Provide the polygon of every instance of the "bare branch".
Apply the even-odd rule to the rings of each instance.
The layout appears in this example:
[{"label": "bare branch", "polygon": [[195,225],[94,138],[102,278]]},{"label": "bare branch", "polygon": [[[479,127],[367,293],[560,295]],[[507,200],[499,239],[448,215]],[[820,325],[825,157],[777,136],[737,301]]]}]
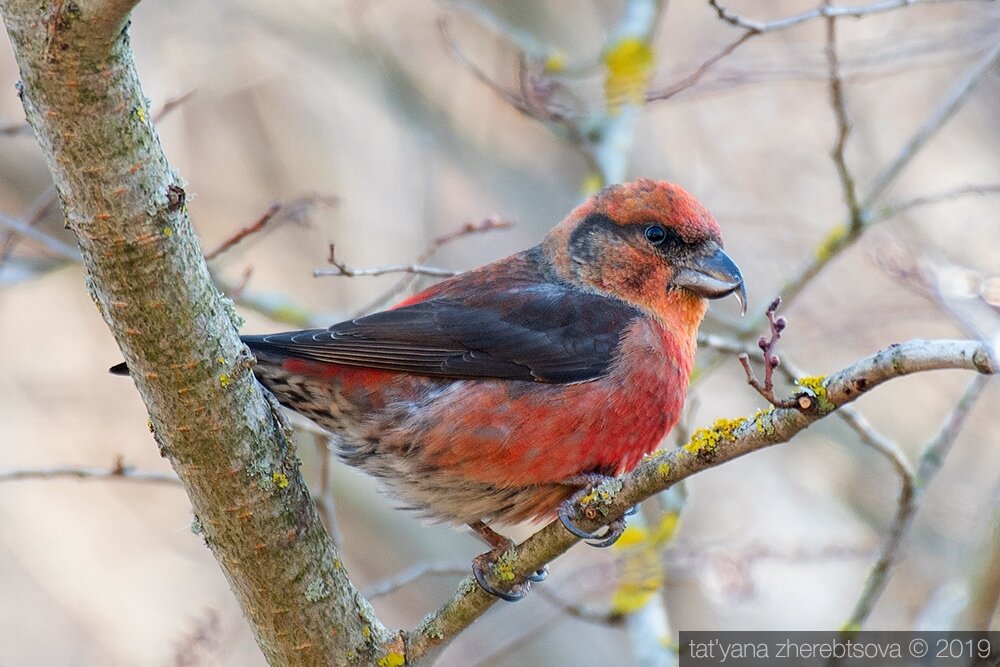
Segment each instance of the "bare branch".
[{"label": "bare branch", "polygon": [[914,517],[919,508],[923,493],[941,466],[944,459],[958,435],[972,407],[990,379],[988,375],[979,375],[972,380],[962,397],[946,419],[939,432],[927,445],[921,457],[915,474],[905,476],[896,513],[878,559],[873,566],[860,596],[849,618],[843,627],[847,629],[857,629],[862,627],[888,583],[892,567],[900,556],[900,547],[910,528]]},{"label": "bare branch", "polygon": [[70,246],[57,239],[50,236],[21,221],[12,219],[0,214],[0,224],[16,233],[39,243],[48,250],[63,258],[77,263],[81,261],[81,257],[77,249]]},{"label": "bare branch", "polygon": [[329,255],[328,262],[333,265],[335,269],[316,269],[312,272],[314,277],[336,276],[347,277],[370,276],[378,276],[393,273],[406,273],[436,277],[450,277],[458,274],[458,271],[450,270],[418,264],[392,265],[356,269],[350,267],[335,257],[335,244],[331,243],[329,247]]},{"label": "bare branch", "polygon": [[361,269],[353,269],[336,259],[334,252],[334,244],[330,244],[330,254],[329,261],[337,268],[330,270],[314,269],[314,276],[343,276],[350,277],[364,275],[381,275],[391,273],[403,273],[407,274],[383,292],[370,303],[357,311],[362,314],[373,311],[382,306],[407,289],[419,275],[427,275],[438,277],[449,277],[460,272],[425,266],[424,263],[442,247],[470,235],[511,228],[515,223],[495,217],[489,217],[476,222],[467,222],[460,228],[432,239],[411,264]]},{"label": "bare branch", "polygon": [[362,590],[362,595],[367,599],[371,600],[388,595],[417,581],[427,576],[441,576],[466,575],[469,571],[468,563],[420,563],[399,573],[395,576],[372,585]]},{"label": "bare branch", "polygon": [[69,478],[81,480],[122,480],[174,486],[181,487],[180,480],[172,473],[166,473],[138,470],[131,466],[126,465],[120,458],[113,467],[108,468],[73,466],[58,466],[42,468],[21,468],[5,470],[0,470],[0,483],[10,481]]},{"label": "bare branch", "polygon": [[238,230],[232,235],[220,243],[217,247],[205,254],[205,259],[209,261],[216,259],[221,255],[245,239],[264,230],[269,223],[289,221],[296,222],[301,221],[310,208],[318,204],[329,206],[335,206],[339,204],[338,198],[333,196],[315,195],[310,195],[287,201],[280,201],[273,204],[253,223]]},{"label": "bare branch", "polygon": [[562,596],[547,587],[541,586],[536,589],[539,596],[551,603],[568,616],[599,625],[606,626],[621,626],[623,621],[623,615],[611,609],[596,609],[564,599]]},{"label": "bare branch", "polygon": [[907,200],[886,205],[877,211],[876,217],[879,221],[887,219],[915,208],[933,205],[972,195],[982,196],[1000,194],[1000,184],[980,184],[963,186],[946,191],[918,197]]},{"label": "bare branch", "polygon": [[330,436],[326,433],[313,433],[313,438],[319,462],[319,474],[320,482],[318,492],[314,493],[314,498],[327,531],[335,545],[340,546],[342,543],[337,521],[330,482]]},{"label": "bare branch", "polygon": [[876,177],[862,203],[862,209],[868,210],[874,205],[903,170],[942,126],[949,120],[984,79],[986,75],[1000,60],[1000,42],[997,42],[968,72],[965,76],[906,143],[893,159]]},{"label": "bare branch", "polygon": [[860,412],[852,406],[842,406],[837,413],[858,435],[865,444],[871,447],[888,460],[901,480],[903,485],[912,487],[913,469],[902,450],[896,442],[884,436],[875,429]]},{"label": "bare branch", "polygon": [[461,49],[451,32],[450,23],[447,16],[441,16],[438,21],[438,28],[450,54],[480,82],[495,93],[513,108],[529,117],[536,118],[534,110],[530,107],[525,98],[504,88],[468,58]]},{"label": "bare branch", "polygon": [[972,596],[962,615],[962,623],[957,627],[964,627],[970,630],[988,630],[995,615],[1000,606],[1000,497],[996,497],[990,523],[979,558],[978,570],[971,579],[969,587]]},{"label": "bare branch", "polygon": [[647,93],[646,98],[647,102],[666,100],[688,89],[696,84],[721,61],[730,55],[751,38],[758,34],[752,31],[748,31],[705,61],[690,74],[679,81],[660,90]]},{"label": "bare branch", "polygon": [[787,17],[766,22],[755,21],[744,17],[724,7],[716,0],[709,0],[709,5],[715,9],[720,19],[731,25],[756,33],[774,32],[798,26],[822,18],[834,18],[847,17],[858,18],[920,4],[936,4],[950,0],[886,0],[863,6],[846,7],[836,6],[825,3],[809,11]]},{"label": "bare branch", "polygon": [[[647,459],[622,479],[622,487],[608,505],[604,521],[615,519],[636,503],[694,474],[763,448],[785,442],[813,423],[892,378],[919,372],[947,368],[963,369],[994,375],[1000,368],[989,345],[975,341],[913,341],[891,346],[829,377],[807,379],[817,396],[817,409],[808,413],[793,409],[779,408],[736,420],[721,420],[715,428],[698,430],[688,445]],[[495,603],[497,598],[485,593],[470,576],[463,581],[454,597],[406,636],[407,661],[435,655],[458,633]],[[558,521],[554,521],[517,546],[506,561],[516,578],[531,574],[578,542]],[[586,530],[597,526],[580,525]]]},{"label": "bare branch", "polygon": [[[837,139],[831,154],[840,179],[844,198],[848,209],[851,228],[860,228],[864,223],[861,208],[857,197],[855,179],[846,162],[845,151],[847,140],[851,130],[851,125],[846,106],[843,82],[841,75],[836,33],[836,18],[831,16],[826,18],[826,54],[828,66],[828,75],[831,103],[836,117],[838,130]],[[831,0],[824,0],[824,7],[832,7]]]}]

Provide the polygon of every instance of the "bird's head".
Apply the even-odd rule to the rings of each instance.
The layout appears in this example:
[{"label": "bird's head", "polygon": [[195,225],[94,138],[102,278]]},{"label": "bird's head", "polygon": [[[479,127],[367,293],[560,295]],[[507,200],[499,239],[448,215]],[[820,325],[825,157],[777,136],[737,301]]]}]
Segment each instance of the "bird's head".
[{"label": "bird's head", "polygon": [[735,293],[745,313],[746,294],[741,271],[723,250],[719,226],[710,212],[693,196],[678,186],[666,182],[641,179],[631,183],[607,187],[572,211],[546,238],[542,247],[558,273],[568,281],[629,302],[676,324],[696,327],[707,308],[706,299],[717,299]]}]

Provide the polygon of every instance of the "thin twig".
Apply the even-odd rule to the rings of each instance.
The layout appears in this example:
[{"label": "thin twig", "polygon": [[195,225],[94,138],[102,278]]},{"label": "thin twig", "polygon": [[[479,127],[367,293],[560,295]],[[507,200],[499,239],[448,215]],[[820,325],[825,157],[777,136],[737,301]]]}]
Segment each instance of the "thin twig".
[{"label": "thin twig", "polygon": [[318,491],[314,496],[321,517],[331,538],[335,545],[340,546],[342,543],[337,521],[332,490],[330,486],[330,463],[331,453],[329,448],[330,436],[325,433],[314,433],[313,437],[319,462],[319,474],[320,482]]},{"label": "thin twig", "polygon": [[47,479],[68,478],[83,480],[120,480],[177,486],[181,485],[179,479],[172,473],[166,473],[137,470],[130,466],[116,464],[110,468],[71,466],[58,466],[42,468],[24,468],[0,470],[0,482]]},{"label": "thin twig", "polygon": [[571,602],[546,586],[540,586],[535,589],[538,595],[555,606],[568,616],[599,625],[606,626],[621,626],[624,618],[622,614],[612,609],[596,609],[577,603]]},{"label": "thin twig", "polygon": [[830,5],[826,3],[806,12],[767,22],[755,21],[744,17],[724,7],[716,0],[709,0],[709,5],[715,9],[719,18],[731,25],[756,33],[773,32],[790,28],[822,18],[834,18],[847,17],[858,18],[920,4],[935,4],[949,0],[887,0],[864,6],[844,7]]},{"label": "thin twig", "polygon": [[752,31],[748,31],[705,61],[690,74],[682,79],[660,90],[647,93],[645,101],[650,102],[666,100],[688,89],[696,84],[721,61],[730,55],[751,38],[758,34]]},{"label": "thin twig", "polygon": [[0,225],[41,244],[48,250],[61,257],[78,263],[82,260],[78,250],[47,234],[19,220],[12,219],[0,214]]},{"label": "thin twig", "polygon": [[331,269],[314,269],[313,276],[318,277],[334,276],[343,277],[378,276],[393,273],[405,273],[437,277],[451,277],[457,275],[459,271],[445,269],[419,264],[405,264],[363,268],[353,268],[336,258],[335,249],[335,244],[331,243],[329,247],[329,255],[328,262],[335,268]]},{"label": "thin twig", "polygon": [[441,576],[466,575],[469,571],[469,565],[465,563],[454,564],[444,563],[420,563],[399,573],[391,578],[375,583],[361,591],[362,595],[369,600],[388,595],[415,582],[420,579],[427,576]]},{"label": "thin twig", "polygon": [[[834,111],[837,123],[837,137],[831,155],[837,170],[849,214],[851,228],[860,228],[864,223],[856,191],[855,179],[846,162],[845,153],[846,144],[851,130],[851,123],[847,111],[837,45],[836,24],[838,19],[829,15],[826,19],[826,54],[831,105]],[[832,7],[831,0],[824,0],[824,7]]]},{"label": "thin twig", "polygon": [[298,222],[302,220],[307,211],[317,204],[336,206],[340,201],[334,196],[310,195],[287,201],[280,201],[273,204],[253,223],[238,230],[212,250],[205,254],[205,260],[210,261],[215,259],[245,239],[264,230],[271,223],[277,221],[281,222],[286,221]]},{"label": "thin twig", "polygon": [[534,110],[530,107],[525,98],[513,92],[506,89],[487,74],[466,56],[451,33],[450,22],[447,16],[441,16],[437,22],[439,31],[451,55],[481,83],[491,90],[512,107],[526,116],[536,118]]},{"label": "thin twig", "polygon": [[989,184],[969,185],[938,193],[917,197],[899,202],[888,204],[878,210],[875,216],[877,220],[881,221],[915,208],[932,205],[971,195],[991,195],[1000,194],[1000,184]]},{"label": "thin twig", "polygon": [[[786,282],[779,291],[785,300],[786,306],[791,304],[832,259],[854,244],[875,220],[872,207],[910,161],[920,152],[927,142],[955,113],[984,79],[986,74],[1000,59],[1000,43],[996,43],[968,72],[959,84],[950,92],[875,179],[868,194],[861,202],[856,213],[852,212],[845,223],[834,227],[820,244],[811,260]],[[709,4],[714,8],[722,19],[743,29],[764,32],[788,27],[821,17],[853,16],[857,17],[919,3],[921,0],[897,0],[860,7],[838,7],[823,5],[812,11],[770,23],[761,23],[750,21],[724,8],[715,0],[709,0]],[[763,324],[763,314],[747,323],[741,330],[741,336],[749,336]],[[889,216],[881,215],[877,220],[883,220]]]},{"label": "thin twig", "polygon": [[961,626],[969,630],[986,631],[990,629],[992,620],[1000,607],[1000,495],[996,495],[991,519],[987,528],[984,543],[978,558],[979,562],[974,573],[969,582],[971,598],[963,611]]},{"label": "thin twig", "polygon": [[[32,203],[21,217],[21,221],[28,227],[35,228],[57,202],[56,189],[51,183]],[[4,234],[0,243],[0,264],[6,261],[16,248],[18,240],[23,235],[11,229]]]},{"label": "thin twig", "polygon": [[[415,259],[414,264],[420,265],[427,261],[442,247],[466,236],[511,228],[515,224],[511,221],[503,220],[496,217],[491,217],[475,222],[468,222],[458,229],[434,238],[428,244]],[[411,286],[420,275],[416,273],[407,273],[366,305],[358,310],[358,314],[365,314],[378,309],[388,303]]]},{"label": "thin twig", "polygon": [[357,277],[362,276],[377,276],[392,273],[404,273],[437,277],[452,277],[460,272],[424,265],[423,262],[445,245],[468,235],[478,233],[510,228],[514,223],[494,218],[488,218],[476,223],[467,223],[459,230],[437,237],[430,242],[414,263],[355,269],[350,267],[335,257],[335,244],[331,243],[328,261],[335,269],[315,269],[313,273],[314,277],[329,276]]},{"label": "thin twig", "polygon": [[[839,417],[855,431],[862,441],[888,460],[899,477],[904,487],[912,487],[913,469],[899,445],[894,441],[879,433],[861,413],[852,406],[843,406],[837,413]],[[904,488],[904,495],[910,495],[910,490]]]},{"label": "thin twig", "polygon": [[912,136],[894,158],[878,175],[870,186],[861,206],[865,210],[869,210],[896,179],[900,173],[921,150],[934,134],[949,120],[984,79],[986,75],[1000,60],[1000,40],[968,71],[968,73]]}]

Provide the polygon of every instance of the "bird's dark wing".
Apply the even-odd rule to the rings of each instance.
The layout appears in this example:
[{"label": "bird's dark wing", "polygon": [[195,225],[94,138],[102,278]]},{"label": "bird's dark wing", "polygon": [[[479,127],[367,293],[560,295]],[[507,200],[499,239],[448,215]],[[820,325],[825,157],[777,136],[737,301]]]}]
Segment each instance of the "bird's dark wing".
[{"label": "bird's dark wing", "polygon": [[337,324],[327,329],[318,329],[242,338],[254,353],[336,364],[451,378],[495,378],[569,384],[594,379],[606,373],[626,329],[639,312],[623,302],[552,283],[520,284],[510,289],[469,299],[445,295]]}]

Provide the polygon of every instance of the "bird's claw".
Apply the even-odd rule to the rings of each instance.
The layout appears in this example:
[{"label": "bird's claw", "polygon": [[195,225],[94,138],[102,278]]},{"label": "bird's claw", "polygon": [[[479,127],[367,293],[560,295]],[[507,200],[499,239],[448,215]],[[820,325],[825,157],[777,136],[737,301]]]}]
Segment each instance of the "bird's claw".
[{"label": "bird's claw", "polygon": [[577,526],[575,522],[577,515],[576,506],[582,498],[590,493],[589,487],[610,479],[602,476],[588,476],[577,481],[587,484],[559,506],[557,512],[560,521],[569,533],[586,541],[589,546],[604,548],[612,545],[623,535],[626,525],[627,517],[635,514],[638,510],[638,504],[626,509],[621,517],[614,520],[607,525],[603,531],[593,532],[586,531]]},{"label": "bird's claw", "polygon": [[525,577],[529,581],[538,583],[546,580],[549,574],[548,568],[544,565],[542,568]]},{"label": "bird's claw", "polygon": [[614,544],[624,532],[626,525],[626,516],[636,513],[628,510],[624,516],[613,521],[606,526],[604,532],[588,532],[581,529],[572,521],[574,512],[572,503],[567,502],[560,506],[558,512],[559,519],[568,532],[586,541],[589,546],[600,548],[605,548]]},{"label": "bird's claw", "polygon": [[[492,559],[493,553],[489,552],[473,558],[472,569],[475,580],[485,592],[507,602],[515,602],[521,600],[527,595],[532,581],[542,581],[547,575],[546,567],[527,577],[526,581],[514,585],[507,591],[501,590],[493,586],[487,579],[486,572]],[[540,578],[534,578],[543,573]]]},{"label": "bird's claw", "polygon": [[588,532],[581,529],[573,523],[573,521],[568,512],[559,511],[559,518],[564,527],[572,534],[586,541],[589,546],[600,548],[605,548],[613,545],[621,536],[624,532],[626,525],[626,521],[624,517],[615,520],[608,524],[603,532]]}]

